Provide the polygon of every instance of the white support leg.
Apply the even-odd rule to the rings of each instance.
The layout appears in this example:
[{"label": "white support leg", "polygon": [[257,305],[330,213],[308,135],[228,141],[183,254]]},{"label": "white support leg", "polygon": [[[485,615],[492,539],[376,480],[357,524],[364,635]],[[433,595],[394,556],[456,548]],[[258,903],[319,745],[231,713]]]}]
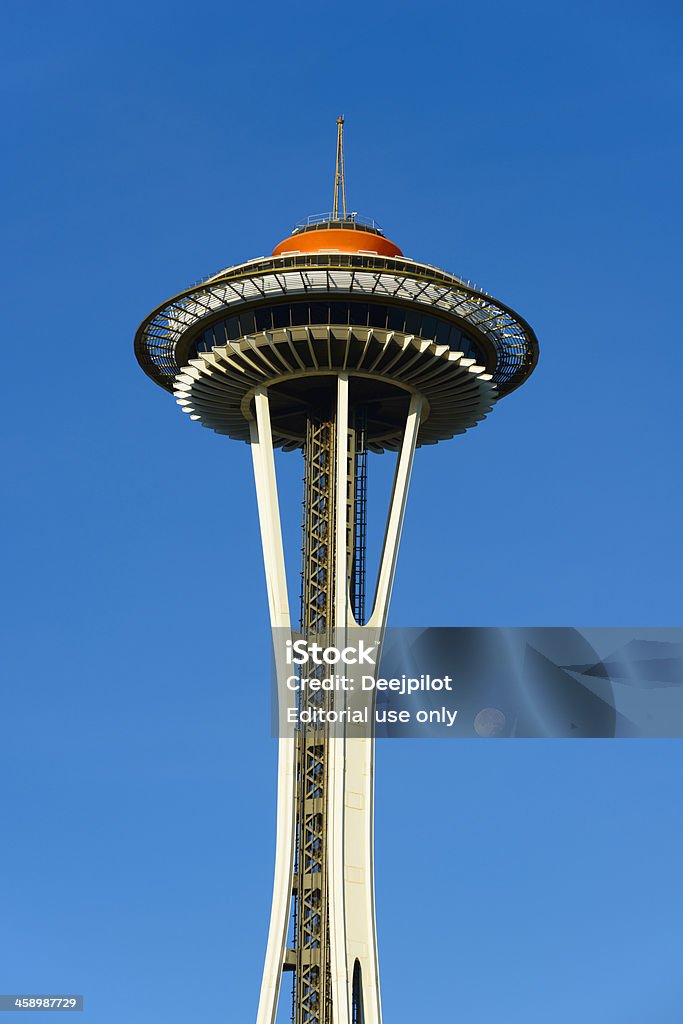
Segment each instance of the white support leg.
[{"label": "white support leg", "polygon": [[257,497],[271,626],[275,628],[291,628],[283,546],[269,409],[269,401],[266,389],[258,389],[254,401],[257,420],[250,422],[251,446]]},{"label": "white support leg", "polygon": [[353,619],[352,611],[350,607],[348,582],[349,574],[347,544],[348,510],[347,504],[349,469],[348,459],[349,453],[348,435],[349,431],[349,380],[347,374],[339,373],[337,387],[336,448],[335,483],[335,596],[334,627],[338,630],[345,630]]},{"label": "white support leg", "polygon": [[[344,903],[346,918],[346,950],[350,1001],[352,997],[352,981],[356,960],[361,970],[364,1024],[382,1024],[374,887],[374,736],[370,735],[361,737],[346,737],[344,794]],[[404,437],[396,469],[372,615],[366,627],[355,631],[356,637],[362,634],[369,644],[378,643],[380,649],[386,625],[411,472],[420,421],[421,403],[420,398],[413,398],[410,404]],[[350,692],[349,705],[364,706],[367,699]],[[374,714],[374,700],[370,708]]]},{"label": "white support leg", "polygon": [[[348,973],[344,871],[344,826],[346,741],[343,735],[330,738],[328,786],[329,797],[328,824],[329,912],[331,977],[334,1020],[340,1024],[350,1024],[351,1014]],[[349,414],[348,389],[349,383],[347,374],[339,374],[337,385],[337,404],[335,449],[335,565],[334,640],[335,645],[344,644],[349,618],[347,532],[348,440]],[[344,692],[335,692],[335,708],[343,710]]]},{"label": "white support leg", "polygon": [[[372,736],[331,738],[329,792],[328,860],[330,875],[330,928],[334,1021],[350,1024],[353,999],[353,978],[356,961],[361,971],[364,1024],[382,1024],[374,891],[374,740]],[[396,469],[372,615],[366,627],[354,630],[356,641],[362,633],[368,643],[381,642],[386,624],[414,454],[420,422],[421,402],[419,398],[411,398],[404,437]],[[347,642],[348,630],[355,625],[348,592],[347,501],[349,479],[348,448],[348,379],[342,374],[338,379],[335,504],[335,643],[339,646]],[[365,706],[365,697],[349,691],[346,707]]]},{"label": "white support leg", "polygon": [[[257,1024],[275,1024],[286,944],[292,891],[295,820],[295,742],[293,736],[281,735],[278,747],[277,825],[273,896],[270,924],[257,1019]],[[260,389],[255,396],[256,421],[250,423],[252,453],[271,625],[275,630],[291,630],[272,438],[267,391]],[[274,646],[278,684],[288,666],[281,664],[284,645],[278,636]]]},{"label": "white support leg", "polygon": [[400,541],[415,450],[420,423],[423,401],[419,396],[415,395],[411,397],[404,436],[397,464],[379,571],[373,610],[367,625],[380,630],[380,639],[386,626],[390,598],[394,580]]}]

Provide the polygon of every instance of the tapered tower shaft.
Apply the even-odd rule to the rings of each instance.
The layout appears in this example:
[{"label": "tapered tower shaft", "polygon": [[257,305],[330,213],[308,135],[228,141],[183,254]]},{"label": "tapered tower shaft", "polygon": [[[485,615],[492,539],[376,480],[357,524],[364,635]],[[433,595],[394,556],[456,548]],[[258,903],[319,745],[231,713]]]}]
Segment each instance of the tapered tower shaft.
[{"label": "tapered tower shaft", "polygon": [[[274,1024],[283,971],[294,972],[293,1021],[299,1024],[381,1024],[381,1015],[374,900],[373,808],[374,796],[374,746],[372,730],[361,736],[315,724],[302,726],[280,738],[276,863],[271,923],[257,1024]],[[363,631],[364,637],[380,646],[387,614],[422,403],[418,395],[410,400],[395,476],[372,613],[364,627],[356,622],[352,598],[358,516],[356,432],[347,373],[340,372],[334,379],[333,413],[322,418],[309,413],[305,446],[303,609],[302,631],[306,640],[337,647],[345,646],[352,631]],[[265,389],[256,392],[251,439],[272,626],[288,626],[286,582],[279,517],[268,395]],[[363,695],[318,689],[300,697],[300,708],[329,708],[338,712],[367,704]],[[280,683],[291,677],[276,636],[276,667]],[[290,945],[287,941],[291,900],[294,904],[294,929]],[[325,674],[325,666],[307,672]]]}]

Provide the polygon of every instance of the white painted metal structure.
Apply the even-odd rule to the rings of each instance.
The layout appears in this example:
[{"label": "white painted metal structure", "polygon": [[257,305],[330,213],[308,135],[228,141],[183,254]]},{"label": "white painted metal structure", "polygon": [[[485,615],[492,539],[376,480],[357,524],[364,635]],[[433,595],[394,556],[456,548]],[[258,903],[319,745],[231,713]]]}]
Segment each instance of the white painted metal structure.
[{"label": "white painted metal structure", "polygon": [[[227,268],[155,308],[139,327],[135,341],[136,356],[147,375],[172,394],[187,415],[215,432],[251,443],[271,624],[275,633],[292,635],[273,449],[303,449],[307,475],[305,509],[310,524],[304,548],[304,578],[309,572],[309,591],[324,599],[324,613],[318,617],[311,597],[300,630],[331,633],[338,645],[354,629],[382,646],[415,448],[459,435],[482,420],[498,400],[525,381],[537,363],[538,345],[530,326],[508,307],[449,273],[394,255],[311,247],[303,229],[295,244],[301,248]],[[382,1020],[375,920],[373,850],[374,749],[372,736],[345,729],[320,741],[300,728],[294,737],[285,730],[279,741],[276,856],[271,916],[257,1024],[275,1024],[283,971],[294,971],[293,1024],[379,1024]],[[356,512],[365,505],[354,490],[359,435],[364,452],[398,452],[394,484],[371,614],[363,623],[356,622],[349,581],[364,572],[350,563],[365,542]],[[324,536],[310,528],[316,497],[311,475],[313,465],[324,483]],[[313,748],[321,752],[316,767],[326,781],[319,794],[306,796],[308,757]],[[339,690],[332,698],[338,711],[366,698]],[[275,644],[276,670],[280,681],[288,674],[283,645]],[[302,863],[305,835],[316,845],[314,868]],[[288,946],[291,905],[295,905],[294,944]],[[324,465],[312,456],[314,442],[324,455]],[[351,220],[348,231],[363,236]]]},{"label": "white painted metal structure", "polygon": [[[390,386],[399,398],[419,394],[423,403],[421,445],[449,438],[474,426],[491,411],[498,393],[484,367],[460,351],[403,333],[371,328],[337,328],[325,325],[274,330],[228,343],[197,354],[175,378],[174,393],[182,411],[218,433],[237,436],[248,427],[252,397],[264,384],[273,389],[306,379],[312,389],[325,378],[342,372],[378,385]],[[369,446],[375,451],[400,449],[403,425],[394,417],[384,431],[374,431]],[[276,446],[300,445],[300,429],[276,421],[271,428]],[[344,347],[341,358],[334,358],[334,342]]]},{"label": "white painted metal structure", "polygon": [[[332,995],[335,1024],[351,1024],[353,971],[358,962],[363,980],[363,1024],[382,1024],[375,913],[373,852],[374,744],[372,737],[342,736],[329,738],[328,807],[327,861],[330,883],[329,918]],[[288,919],[294,882],[295,774],[295,749],[293,739],[285,734],[279,741],[277,836],[272,912],[257,1024],[274,1024],[287,948]],[[274,629],[291,629],[272,439],[267,390],[262,387],[255,395],[255,418],[250,422],[252,450],[271,622]],[[412,395],[397,464],[373,607],[366,628],[368,638],[381,642],[386,623],[423,400]],[[348,591],[347,503],[348,479],[349,377],[344,373],[337,374],[335,483],[336,507],[334,630],[340,644],[355,621]],[[277,668],[278,675],[288,675],[292,669],[281,661]]]},{"label": "white painted metal structure", "polygon": [[299,256],[260,258],[223,270],[159,306],[143,321],[136,338],[136,351],[145,371],[162,386],[171,391],[175,375],[187,362],[187,339],[196,337],[197,331],[220,315],[229,315],[249,304],[281,302],[307,297],[314,298],[347,297],[361,300],[402,302],[420,310],[442,313],[461,323],[465,331],[480,339],[496,366],[494,380],[503,394],[520,384],[533,369],[537,356],[537,342],[529,325],[507,306],[459,278],[431,266],[399,257],[390,258],[366,255],[357,258],[363,267],[347,265],[352,258],[335,252]]}]

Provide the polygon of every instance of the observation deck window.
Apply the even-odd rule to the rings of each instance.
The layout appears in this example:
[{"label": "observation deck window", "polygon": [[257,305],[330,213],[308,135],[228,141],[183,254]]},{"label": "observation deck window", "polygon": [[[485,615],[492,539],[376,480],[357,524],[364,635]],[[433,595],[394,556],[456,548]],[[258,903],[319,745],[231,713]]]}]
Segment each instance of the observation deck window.
[{"label": "observation deck window", "polygon": [[457,325],[448,319],[412,308],[392,304],[349,301],[320,302],[298,300],[257,307],[213,323],[195,341],[188,354],[189,358],[245,336],[281,328],[321,325],[367,327],[400,332],[446,344],[453,350],[464,352],[466,356],[486,365],[484,350]]}]

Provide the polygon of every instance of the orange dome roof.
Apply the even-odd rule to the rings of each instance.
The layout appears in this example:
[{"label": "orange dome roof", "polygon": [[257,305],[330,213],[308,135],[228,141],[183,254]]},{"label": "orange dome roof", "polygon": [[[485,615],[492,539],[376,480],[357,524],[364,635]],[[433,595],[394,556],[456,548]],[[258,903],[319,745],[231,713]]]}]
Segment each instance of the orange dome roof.
[{"label": "orange dome roof", "polygon": [[403,256],[402,251],[392,242],[380,234],[355,228],[344,228],[334,227],[298,232],[290,236],[275,246],[272,255],[275,256],[287,253],[311,253],[331,250],[349,253],[368,252],[386,256]]}]

